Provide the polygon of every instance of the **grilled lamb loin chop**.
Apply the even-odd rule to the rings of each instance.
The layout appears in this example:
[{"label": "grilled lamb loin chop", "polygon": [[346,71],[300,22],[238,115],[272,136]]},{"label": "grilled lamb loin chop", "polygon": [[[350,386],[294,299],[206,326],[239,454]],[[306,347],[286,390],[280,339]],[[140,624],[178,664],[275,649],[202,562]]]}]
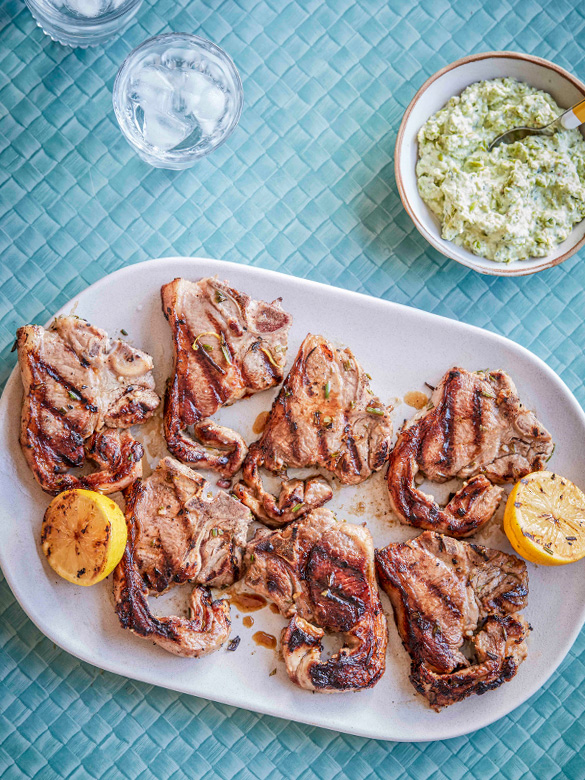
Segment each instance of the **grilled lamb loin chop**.
[{"label": "grilled lamb loin chop", "polygon": [[309,334],[304,340],[293,365],[273,405],[261,438],[250,446],[243,468],[243,482],[235,486],[234,491],[262,522],[271,527],[280,526],[322,505],[332,497],[331,488],[325,480],[315,477],[303,481],[298,479],[285,480],[278,500],[264,490],[259,468],[263,467],[281,475],[288,468],[320,466],[331,472],[344,484],[358,484],[383,467],[389,452],[392,433],[391,407],[386,407],[370,391],[368,378],[350,350],[335,347],[323,337]]},{"label": "grilled lamb loin chop", "polygon": [[[427,530],[417,538],[401,544],[391,544],[376,553],[376,565],[379,581],[391,600],[398,631],[412,660],[410,678],[417,691],[426,697],[433,708],[438,709],[462,700],[472,694],[482,694],[499,686],[513,677],[528,653],[524,641],[530,628],[518,611],[527,605],[528,579],[525,563],[512,555],[450,538]],[[463,651],[467,642],[475,657],[471,662]]]},{"label": "grilled lamb loin chop", "polygon": [[249,510],[223,490],[211,496],[208,482],[197,473],[170,457],[161,460],[152,475],[135,487],[132,520],[136,527],[134,558],[141,575],[151,591],[161,593],[174,584],[189,581],[202,585],[220,587],[231,584],[239,578],[249,525],[253,518]]},{"label": "grilled lamb loin chop", "polygon": [[[167,651],[183,657],[199,657],[218,649],[228,639],[231,625],[228,600],[212,601],[210,592],[206,587],[198,586],[193,589],[190,599],[190,618],[170,617],[155,617],[148,607],[148,591],[135,560],[136,528],[132,516],[134,497],[139,494],[130,487],[126,513],[128,532],[128,541],[121,561],[114,571],[114,595],[117,614],[122,626],[140,637],[151,640]],[[135,485],[140,485],[138,480]]]},{"label": "grilled lamb loin chop", "polygon": [[[22,326],[17,333],[18,357],[24,389],[20,441],[25,459],[43,490],[54,495],[64,490],[79,487],[111,493],[124,488],[141,475],[142,447],[126,429],[149,418],[161,401],[154,390],[152,357],[122,341],[109,338],[104,331],[75,316],[57,317],[49,329],[34,325]],[[84,465],[86,457],[95,462],[101,469],[89,475],[77,477],[66,472],[68,468]]]},{"label": "grilled lamb loin chop", "polygon": [[[239,469],[246,453],[246,444],[235,431],[218,425],[209,419],[223,406],[277,385],[282,381],[286,357],[288,333],[292,320],[291,316],[282,310],[279,300],[270,304],[255,300],[216,279],[208,278],[193,282],[178,278],[161,288],[163,312],[173,331],[174,357],[174,373],[167,386],[164,419],[165,436],[169,450],[182,462],[196,467],[217,470],[223,477],[230,477]],[[192,424],[195,439],[186,435],[183,430]]]},{"label": "grilled lamb loin chop", "polygon": [[[279,531],[259,530],[248,546],[246,554],[247,572],[245,582],[248,587],[275,602],[281,614],[290,620],[281,637],[282,651],[290,679],[302,688],[323,692],[353,691],[371,687],[377,683],[385,671],[385,654],[387,643],[387,624],[378,593],[375,577],[373,543],[367,527],[337,522],[332,512],[322,507]],[[345,642],[340,652],[326,660],[321,660],[321,641],[326,631],[344,634]]]},{"label": "grilled lamb loin chop", "polygon": [[[552,438],[533,413],[521,404],[514,383],[504,371],[482,371],[474,373],[455,367],[446,373],[433,393],[428,408],[404,425],[389,459],[388,484],[392,508],[403,522],[417,527],[441,531],[459,538],[471,534],[490,519],[498,507],[503,491],[496,483],[514,482],[531,472],[542,469],[553,450]],[[431,497],[416,488],[415,478],[419,471],[432,481],[443,482],[455,477],[468,480],[442,510]]]},{"label": "grilled lamb loin chop", "polygon": [[[150,639],[168,651],[185,657],[198,657],[216,649],[228,639],[230,626],[229,604],[226,600],[212,602],[208,586],[218,587],[231,584],[239,577],[248,526],[252,518],[250,511],[223,491],[213,497],[207,495],[208,484],[202,477],[169,457],[163,459],[149,479],[136,481],[128,491],[126,513],[129,537],[124,556],[114,573],[114,590],[117,613],[122,625],[141,637]],[[174,584],[187,581],[196,583],[190,602],[191,618],[155,617],[149,610],[147,597],[149,592],[160,593]]]}]

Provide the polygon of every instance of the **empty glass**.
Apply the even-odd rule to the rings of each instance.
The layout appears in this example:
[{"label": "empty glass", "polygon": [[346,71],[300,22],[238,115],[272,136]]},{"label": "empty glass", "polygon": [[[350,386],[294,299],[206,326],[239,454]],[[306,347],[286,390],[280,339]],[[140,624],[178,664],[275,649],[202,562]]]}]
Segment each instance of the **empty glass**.
[{"label": "empty glass", "polygon": [[218,46],[194,35],[182,33],[170,33],[149,39],[130,53],[120,68],[114,85],[113,100],[116,117],[125,137],[143,159],[154,166],[175,169],[187,168],[222,144],[237,126],[243,103],[243,91],[240,78],[232,59]]},{"label": "empty glass", "polygon": [[136,14],[143,0],[24,0],[38,24],[46,34],[59,43],[75,47],[86,47],[101,44],[122,31]]}]

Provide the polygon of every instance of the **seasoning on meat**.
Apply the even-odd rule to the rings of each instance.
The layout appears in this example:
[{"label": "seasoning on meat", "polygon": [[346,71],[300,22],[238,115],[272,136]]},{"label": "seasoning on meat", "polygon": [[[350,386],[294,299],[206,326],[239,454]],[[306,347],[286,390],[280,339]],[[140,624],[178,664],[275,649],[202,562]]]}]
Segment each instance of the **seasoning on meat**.
[{"label": "seasoning on meat", "polygon": [[[71,488],[86,488],[108,494],[124,488],[141,475],[142,447],[126,429],[149,418],[161,401],[154,390],[153,361],[149,355],[120,340],[110,339],[104,331],[75,316],[57,317],[49,329],[34,325],[22,326],[17,333],[18,357],[24,389],[20,440],[25,459],[43,490],[54,495]],[[100,470],[85,476],[76,476],[66,472],[69,468],[83,465],[87,458],[96,463]]]},{"label": "seasoning on meat", "polygon": [[[249,297],[212,277],[193,282],[178,278],[161,288],[163,312],[173,331],[174,357],[174,372],[168,384],[165,400],[165,436],[170,452],[184,463],[201,468],[217,470],[223,477],[230,477],[239,469],[246,453],[246,446],[240,434],[209,420],[221,407],[279,384],[283,378],[291,316],[282,310],[279,299],[269,304]],[[187,426],[193,426],[194,439],[184,433]]]},{"label": "seasoning on meat", "polygon": [[[504,371],[481,371],[474,373],[456,367],[447,372],[434,392],[426,409],[404,425],[389,459],[388,484],[392,508],[403,522],[417,527],[440,531],[459,537],[467,536],[488,521],[497,509],[503,492],[498,483],[514,482],[531,472],[542,469],[553,450],[552,438],[533,413],[521,404],[514,383]],[[467,481],[442,510],[431,497],[416,487],[415,477],[419,471],[432,482],[444,482],[456,476]]]},{"label": "seasoning on meat", "polygon": [[526,606],[528,593],[528,577],[525,563],[513,555],[453,539],[427,530],[417,538],[404,543],[391,544],[376,553],[376,566],[380,584],[390,598],[399,634],[412,660],[410,678],[417,691],[426,697],[433,708],[437,709],[460,701],[472,694],[482,694],[499,686],[515,675],[527,652],[524,642],[530,627],[518,612]]},{"label": "seasoning on meat", "polygon": [[264,489],[260,472],[261,466],[279,475],[286,475],[286,469],[319,466],[328,470],[344,484],[358,484],[383,467],[388,457],[392,432],[391,407],[386,407],[370,390],[368,377],[350,350],[335,347],[323,337],[309,334],[304,340],[293,365],[273,405],[261,438],[250,446],[243,468],[243,481],[235,486],[234,492],[264,524],[274,527],[298,518],[329,501],[333,494],[327,482],[318,476],[307,479],[284,479],[278,500]]},{"label": "seasoning on meat", "polygon": [[[322,507],[278,531],[259,530],[248,546],[246,556],[247,570],[245,582],[248,587],[274,602],[283,616],[290,619],[281,636],[282,652],[290,679],[302,688],[323,692],[353,691],[371,687],[377,683],[384,673],[387,641],[387,626],[375,579],[373,541],[366,526],[338,522],[331,511]],[[344,636],[344,645],[340,651],[327,660],[321,660],[322,640],[326,631],[340,633]]]}]

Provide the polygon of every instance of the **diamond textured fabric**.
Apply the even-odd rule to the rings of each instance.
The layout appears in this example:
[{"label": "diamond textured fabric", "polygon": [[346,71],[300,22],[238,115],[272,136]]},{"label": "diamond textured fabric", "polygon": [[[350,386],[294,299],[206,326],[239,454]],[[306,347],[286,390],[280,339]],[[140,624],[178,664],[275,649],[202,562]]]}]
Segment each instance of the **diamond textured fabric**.
[{"label": "diamond textured fabric", "polygon": [[[497,331],[533,350],[561,375],[582,404],[585,400],[585,257],[575,256],[560,267],[526,278],[485,278],[437,254],[418,234],[401,206],[393,176],[393,148],[400,117],[415,91],[433,71],[473,51],[512,49],[548,57],[584,78],[585,3],[562,0],[424,0],[415,3],[398,0],[156,0],[145,2],[126,34],[102,48],[73,51],[51,42],[37,27],[21,0],[2,0],[0,16],[0,379],[3,384],[16,361],[10,351],[17,325],[45,319],[88,284],[127,264],[165,255],[203,255],[270,268],[400,302]],[[581,635],[563,664],[538,694],[509,716],[471,736],[429,744],[393,744],[362,739],[271,718],[137,683],[100,671],[55,648],[27,618],[0,577],[0,775],[4,778],[239,778],[446,778],[581,778],[585,777],[585,634]],[[245,106],[239,129],[221,149],[192,169],[178,173],[151,169],[135,155],[118,131],[110,101],[115,72],[128,51],[149,36],[166,31],[191,31],[221,44],[234,59],[244,82]]]}]

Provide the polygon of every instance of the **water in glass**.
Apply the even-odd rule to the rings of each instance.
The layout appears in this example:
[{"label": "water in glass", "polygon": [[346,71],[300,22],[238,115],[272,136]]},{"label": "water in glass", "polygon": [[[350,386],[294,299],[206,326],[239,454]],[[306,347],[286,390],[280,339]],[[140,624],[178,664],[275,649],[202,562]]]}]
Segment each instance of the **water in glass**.
[{"label": "water in glass", "polygon": [[186,167],[218,146],[236,126],[241,108],[241,83],[234,65],[223,51],[209,42],[187,35],[172,34],[153,39],[131,54],[120,70],[114,90],[114,103],[118,120],[127,138],[145,160],[154,165],[175,168]]}]

